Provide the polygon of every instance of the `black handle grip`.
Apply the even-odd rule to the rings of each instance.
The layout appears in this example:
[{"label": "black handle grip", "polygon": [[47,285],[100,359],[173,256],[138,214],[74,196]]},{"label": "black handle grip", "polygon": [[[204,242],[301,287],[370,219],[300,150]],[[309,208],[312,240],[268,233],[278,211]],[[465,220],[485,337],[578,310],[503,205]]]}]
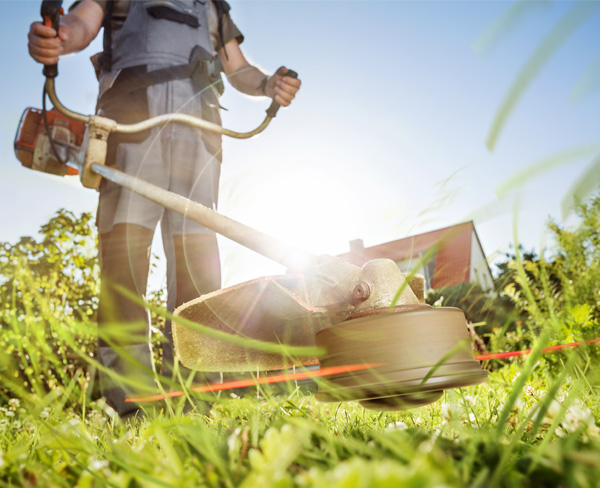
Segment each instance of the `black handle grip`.
[{"label": "black handle grip", "polygon": [[[278,111],[280,107],[280,104],[274,100],[273,101],[269,107],[266,111],[268,117],[273,118],[275,118]],[[292,70],[288,70],[288,72],[283,76],[287,76],[298,79],[298,73]]]},{"label": "black handle grip", "polygon": [[[45,25],[51,27],[56,31],[58,37],[59,21],[60,15],[62,12],[62,0],[43,0],[41,7],[41,15]],[[52,65],[45,65],[43,69],[43,74],[48,78],[55,78],[58,74],[58,68],[56,63]]]}]

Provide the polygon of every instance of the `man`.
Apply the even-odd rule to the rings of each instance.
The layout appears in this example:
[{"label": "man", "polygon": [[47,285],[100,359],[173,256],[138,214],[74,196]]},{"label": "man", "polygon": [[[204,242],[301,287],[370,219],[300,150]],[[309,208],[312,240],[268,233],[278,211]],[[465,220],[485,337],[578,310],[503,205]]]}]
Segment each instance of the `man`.
[{"label": "man", "polygon": [[[240,48],[243,37],[229,16],[229,5],[221,0],[80,0],[61,19],[58,33],[39,22],[32,23],[29,34],[29,53],[41,64],[56,64],[60,55],[82,50],[104,29],[104,51],[93,58],[100,84],[98,112],[121,123],[132,123],[165,113],[182,112],[220,123],[219,108],[220,71],[224,71],[232,85],[243,93],[254,96],[268,96],[283,106],[289,106],[300,86],[300,80],[285,76],[287,69],[283,67],[270,77],[246,60]],[[211,231],[110,182],[102,181],[97,219],[101,270],[101,287],[98,317],[99,332],[98,359],[106,370],[118,373],[122,381],[110,381],[107,375],[102,375],[102,388],[109,404],[122,416],[136,411],[137,405],[124,403],[125,396],[152,385],[152,363],[148,340],[148,312],[121,293],[119,287],[139,296],[145,295],[152,239],[156,226],[160,222],[167,263],[168,310],[220,287],[220,265],[216,237]],[[220,136],[179,124],[169,124],[137,135],[112,135],[109,140],[107,164],[210,207],[216,207],[221,158]],[[164,374],[169,374],[173,361],[171,325],[168,321],[164,328],[167,342],[163,348]]]}]

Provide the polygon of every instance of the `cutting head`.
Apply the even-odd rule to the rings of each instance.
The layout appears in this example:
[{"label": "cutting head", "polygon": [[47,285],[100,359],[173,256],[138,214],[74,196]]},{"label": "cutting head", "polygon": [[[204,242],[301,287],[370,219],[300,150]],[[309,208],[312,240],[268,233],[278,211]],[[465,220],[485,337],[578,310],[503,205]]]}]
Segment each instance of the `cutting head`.
[{"label": "cutting head", "polygon": [[[371,310],[386,309],[401,286],[405,287],[398,299],[398,303],[404,305],[419,305],[419,300],[394,262],[385,258],[368,262],[362,269],[335,258],[323,259],[321,265],[310,273],[259,278],[208,294],[184,304],[175,311],[175,315],[233,336],[285,345],[315,347],[315,333],[323,329],[339,323],[351,316]],[[174,322],[173,333],[177,356],[184,366],[203,371],[230,371],[280,370],[295,365],[319,364],[317,357],[292,357],[260,351],[208,336],[199,331]],[[418,290],[424,289],[416,278],[413,285]]]},{"label": "cutting head", "polygon": [[371,365],[365,370],[334,375],[319,381],[318,399],[322,401],[358,400],[365,408],[380,410],[394,410],[424,405],[437,400],[444,389],[465,386],[485,381],[487,374],[473,358],[464,314],[456,308],[434,308],[424,303],[422,278],[409,283],[393,261],[384,258],[371,261],[360,268],[331,258],[311,273],[260,278],[209,294],[187,303],[176,310],[175,315],[236,337],[292,346],[320,346],[326,353],[318,358],[314,356],[294,357],[265,352],[204,334],[176,322],[173,329],[177,355],[184,366],[203,371],[232,371],[281,370],[296,365],[319,365],[323,368],[354,365]]},{"label": "cutting head", "polygon": [[463,312],[455,308],[434,308],[427,305],[399,307],[390,313],[375,313],[346,321],[316,333],[316,343],[328,351],[319,361],[323,368],[347,364],[366,364],[377,365],[365,370],[332,376],[320,384],[317,398],[322,401],[359,400],[366,408],[385,409],[411,408],[436,401],[441,396],[441,390],[471,385],[485,381],[487,374],[474,359]]}]

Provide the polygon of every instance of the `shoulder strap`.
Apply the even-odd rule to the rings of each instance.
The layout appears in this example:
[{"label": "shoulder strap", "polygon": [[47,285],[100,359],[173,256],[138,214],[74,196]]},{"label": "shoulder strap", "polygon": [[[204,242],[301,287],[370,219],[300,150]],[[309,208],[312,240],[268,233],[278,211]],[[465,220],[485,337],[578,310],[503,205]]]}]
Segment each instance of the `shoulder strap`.
[{"label": "shoulder strap", "polygon": [[114,10],[114,0],[107,0],[107,4],[103,24],[104,31],[103,36],[103,52],[101,60],[101,66],[104,71],[112,71],[112,18]]},{"label": "shoulder strap", "polygon": [[223,47],[226,59],[228,59],[228,56],[225,47],[223,28],[223,16],[229,13],[231,8],[227,1],[223,0],[213,0],[214,3],[217,10],[218,16],[218,33],[220,40],[220,42]]},{"label": "shoulder strap", "polygon": [[102,101],[105,102],[114,98],[125,96],[135,91],[147,88],[153,85],[181,79],[192,79],[202,88],[204,88],[213,82],[212,76],[220,76],[220,70],[216,70],[217,75],[210,72],[209,64],[217,61],[204,48],[197,46],[193,49],[189,64],[177,65],[159,69],[148,72],[145,65],[122,69],[112,87],[103,94]]}]

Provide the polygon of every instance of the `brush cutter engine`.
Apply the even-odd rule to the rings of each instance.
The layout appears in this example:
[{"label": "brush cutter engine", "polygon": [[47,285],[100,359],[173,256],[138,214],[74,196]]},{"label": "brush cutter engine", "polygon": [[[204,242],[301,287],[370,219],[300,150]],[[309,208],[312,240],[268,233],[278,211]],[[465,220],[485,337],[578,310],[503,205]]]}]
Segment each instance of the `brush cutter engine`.
[{"label": "brush cutter engine", "polygon": [[87,142],[87,129],[84,123],[69,118],[63,115],[54,108],[46,113],[49,132],[45,129],[43,110],[29,107],[23,113],[15,136],[14,147],[17,159],[27,168],[59,176],[78,175],[77,167],[83,164],[85,157]]}]

